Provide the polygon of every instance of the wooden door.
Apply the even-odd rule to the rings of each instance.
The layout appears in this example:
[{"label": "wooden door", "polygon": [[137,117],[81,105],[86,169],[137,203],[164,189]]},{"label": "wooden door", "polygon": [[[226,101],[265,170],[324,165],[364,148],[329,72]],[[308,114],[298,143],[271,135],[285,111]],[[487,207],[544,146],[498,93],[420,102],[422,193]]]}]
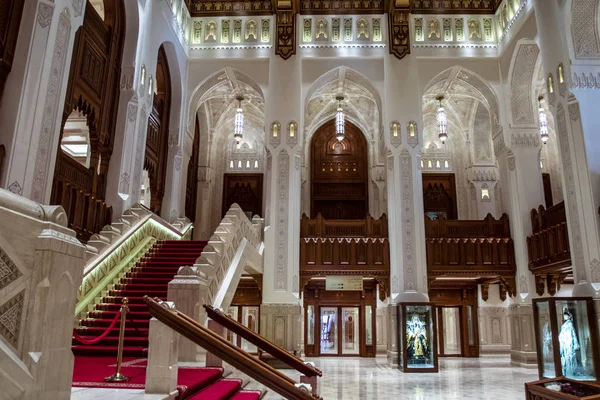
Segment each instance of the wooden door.
[{"label": "wooden door", "polygon": [[223,217],[234,202],[239,205],[242,209],[251,219],[253,215],[262,215],[263,178],[263,174],[224,174],[224,182],[222,208],[222,215]]},{"label": "wooden door", "polygon": [[341,143],[335,137],[335,120],[330,120],[322,125],[315,133],[311,142],[311,218],[315,218],[320,213],[325,219],[364,219],[368,212],[368,166],[367,145],[364,134],[354,125],[346,120],[346,137]]},{"label": "wooden door", "polygon": [[436,219],[438,215],[442,214],[447,219],[457,219],[457,209],[455,175],[451,173],[447,174],[431,174],[427,173],[422,175],[424,206],[425,213],[429,218]]}]

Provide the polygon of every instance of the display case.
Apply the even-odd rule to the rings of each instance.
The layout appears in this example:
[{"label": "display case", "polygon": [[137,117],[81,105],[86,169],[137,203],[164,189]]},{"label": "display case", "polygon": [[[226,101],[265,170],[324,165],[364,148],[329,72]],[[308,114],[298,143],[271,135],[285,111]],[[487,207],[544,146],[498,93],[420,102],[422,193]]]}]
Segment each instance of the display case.
[{"label": "display case", "polygon": [[438,372],[437,346],[435,334],[436,330],[435,319],[435,306],[430,303],[398,303],[398,333],[399,369],[405,372]]},{"label": "display case", "polygon": [[594,318],[594,312],[592,298],[546,298],[533,300],[538,363],[538,367],[540,378],[552,378],[563,377],[578,380],[596,380],[598,376],[598,340],[597,329]]},{"label": "display case", "polygon": [[580,382],[561,377],[553,379],[546,379],[534,382],[525,383],[526,399],[553,400],[571,400],[575,399],[588,400],[600,400],[600,386],[589,382]]}]

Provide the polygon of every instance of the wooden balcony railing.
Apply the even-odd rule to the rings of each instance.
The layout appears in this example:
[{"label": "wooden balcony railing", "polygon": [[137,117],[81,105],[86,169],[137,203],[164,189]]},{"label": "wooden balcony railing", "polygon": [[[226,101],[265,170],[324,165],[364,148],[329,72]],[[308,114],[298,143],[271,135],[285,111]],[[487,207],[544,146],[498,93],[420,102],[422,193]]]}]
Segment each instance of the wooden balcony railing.
[{"label": "wooden balcony railing", "polygon": [[244,373],[287,399],[294,400],[313,400],[321,398],[297,387],[295,381],[291,378],[232,344],[224,338],[209,330],[188,316],[177,311],[170,310],[162,306],[156,301],[145,296],[144,299],[148,306],[150,314],[185,337]]},{"label": "wooden balcony railing", "polygon": [[60,150],[56,165],[51,198],[51,204],[60,205],[64,208],[69,220],[69,227],[75,231],[79,240],[86,243],[92,234],[100,232],[103,227],[111,223],[112,213],[112,207],[96,197],[92,193],[94,174],[93,170],[86,168]]},{"label": "wooden balcony railing", "polygon": [[501,298],[506,296],[506,292],[513,295],[516,290],[516,265],[514,259],[514,245],[510,235],[510,229],[508,215],[503,215],[498,221],[489,214],[483,221],[467,220],[447,220],[442,216],[437,220],[426,219],[425,225],[426,235],[426,249],[428,276],[430,279],[469,278],[477,282],[501,282]]},{"label": "wooden balcony railing", "polygon": [[307,364],[301,359],[264,338],[227,315],[209,305],[203,305],[207,312],[207,316],[227,329],[261,349],[284,363],[290,367],[307,376],[307,377],[322,376],[322,372],[309,364]]},{"label": "wooden balcony railing", "polygon": [[310,219],[304,214],[301,220],[301,238],[360,238],[388,238],[388,224],[387,217],[384,213],[380,219],[375,219],[369,215],[364,220],[328,220],[324,218],[319,213],[315,219]]},{"label": "wooden balcony railing", "polygon": [[425,236],[428,238],[477,238],[510,237],[510,233],[509,220],[507,215],[503,214],[501,218],[496,220],[489,213],[484,220],[448,220],[441,215],[436,221],[428,218],[425,219]]},{"label": "wooden balcony railing", "polygon": [[544,280],[547,280],[548,292],[553,296],[560,288],[560,284],[571,270],[571,260],[565,204],[561,202],[547,209],[540,205],[538,209],[531,210],[532,234],[527,237],[527,242],[530,271],[535,274],[537,291],[540,296],[544,294]]}]

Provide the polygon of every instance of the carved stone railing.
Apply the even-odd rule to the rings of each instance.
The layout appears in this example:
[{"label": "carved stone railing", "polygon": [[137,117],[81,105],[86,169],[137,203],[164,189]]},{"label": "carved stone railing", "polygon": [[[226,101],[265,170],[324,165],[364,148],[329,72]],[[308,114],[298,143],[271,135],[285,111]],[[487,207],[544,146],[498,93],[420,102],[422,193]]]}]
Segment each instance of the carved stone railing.
[{"label": "carved stone railing", "polygon": [[374,219],[369,215],[363,220],[328,220],[319,215],[314,219],[310,219],[304,214],[301,220],[300,260],[301,288],[313,277],[337,274],[371,276],[376,277],[381,287],[380,295],[384,296],[389,286],[389,276],[390,266],[389,253],[388,222],[385,214],[379,219]]},{"label": "carved stone railing", "polygon": [[500,299],[506,299],[506,294],[515,295],[516,291],[516,284],[515,280],[516,268],[513,241],[510,236],[510,229],[508,216],[504,215],[498,220],[489,215],[483,221],[461,220],[447,220],[442,216],[437,220],[426,219],[425,225],[426,235],[426,247],[428,278],[431,282],[437,279],[455,279],[464,278],[477,279],[483,283],[483,298],[487,301],[487,289],[490,283],[500,283]]},{"label": "carved stone railing", "polygon": [[218,308],[226,309],[230,304],[242,274],[246,268],[252,274],[262,274],[263,256],[262,251],[264,220],[255,215],[251,222],[238,204],[233,204],[227,212],[198,259],[195,267],[207,277],[208,283],[208,304]]},{"label": "carved stone railing", "polygon": [[83,282],[77,294],[76,318],[85,317],[87,312],[92,310],[96,298],[100,296],[114,281],[136,264],[139,260],[154,243],[159,240],[191,240],[192,224],[187,218],[180,218],[171,224],[154,214],[143,205],[137,204],[124,213],[118,221],[104,227],[100,233],[92,235],[87,244],[87,261],[84,268]]},{"label": "carved stone railing", "polygon": [[0,375],[1,399],[38,399],[45,398],[66,399],[70,398],[73,363],[73,355],[71,351],[72,317],[76,302],[76,293],[82,279],[85,249],[75,237],[75,232],[67,228],[67,217],[61,206],[43,206],[0,188]]},{"label": "carved stone railing", "polygon": [[562,282],[571,270],[571,260],[565,204],[561,202],[547,209],[540,205],[538,209],[531,210],[532,235],[527,237],[527,242],[529,261],[529,269],[535,275],[536,283],[536,292],[540,295],[544,295],[544,286],[547,285],[549,294],[553,295],[559,290]]}]

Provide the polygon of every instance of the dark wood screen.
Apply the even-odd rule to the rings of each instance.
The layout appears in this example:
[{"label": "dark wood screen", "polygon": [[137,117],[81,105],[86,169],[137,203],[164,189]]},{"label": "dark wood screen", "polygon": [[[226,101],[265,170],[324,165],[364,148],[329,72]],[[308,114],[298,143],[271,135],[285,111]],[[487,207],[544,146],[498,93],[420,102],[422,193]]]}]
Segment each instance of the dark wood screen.
[{"label": "dark wood screen", "polygon": [[346,122],[345,139],[340,143],[335,137],[335,121],[331,120],[322,125],[314,134],[311,144],[312,165],[311,198],[311,215],[314,219],[319,213],[326,219],[364,219],[368,212],[368,159],[367,144],[363,133],[353,124]]},{"label": "dark wood screen", "polygon": [[436,218],[440,214],[444,215],[447,219],[457,219],[457,214],[455,174],[423,174],[422,177],[423,186],[424,208],[426,214],[431,218]]},{"label": "dark wood screen", "polygon": [[222,208],[222,215],[223,217],[232,204],[237,203],[249,217],[262,214],[263,178],[263,174],[224,174],[224,182]]},{"label": "dark wood screen", "polygon": [[123,44],[125,33],[125,28],[123,0],[104,0],[105,12],[105,20],[101,18],[93,7],[88,3],[85,9],[83,24],[76,33],[62,122],[63,129],[70,114],[76,110],[86,117],[89,129],[90,151],[90,167],[88,168],[77,162],[61,150],[62,132],[59,142],[50,204],[62,205],[69,217],[69,226],[76,231],[80,240],[87,241],[91,234],[99,232],[106,224],[111,222],[112,207],[104,202],[106,191],[106,178],[113,149],[120,91],[119,87]]},{"label": "dark wood screen", "polygon": [[554,205],[553,203],[552,188],[550,174],[548,173],[543,173],[542,175],[543,185],[544,195],[546,206],[546,208],[550,208]]},{"label": "dark wood screen", "polygon": [[167,168],[168,150],[169,122],[171,99],[171,90],[170,71],[164,46],[161,46],[159,50],[156,73],[156,86],[157,90],[153,98],[153,107],[148,122],[144,165],[144,169],[147,170],[150,182],[150,190],[151,200],[150,208],[155,214],[160,214],[165,190],[165,181]]},{"label": "dark wood screen", "polygon": [[200,136],[198,119],[196,117],[195,122],[195,130],[192,151],[191,157],[188,163],[186,187],[185,214],[190,221],[195,222],[197,198],[198,178],[198,169],[199,147],[199,140]]},{"label": "dark wood screen", "polygon": [[0,2],[0,98],[1,98],[7,77],[12,68],[13,60],[24,4],[24,0],[4,0]]}]

